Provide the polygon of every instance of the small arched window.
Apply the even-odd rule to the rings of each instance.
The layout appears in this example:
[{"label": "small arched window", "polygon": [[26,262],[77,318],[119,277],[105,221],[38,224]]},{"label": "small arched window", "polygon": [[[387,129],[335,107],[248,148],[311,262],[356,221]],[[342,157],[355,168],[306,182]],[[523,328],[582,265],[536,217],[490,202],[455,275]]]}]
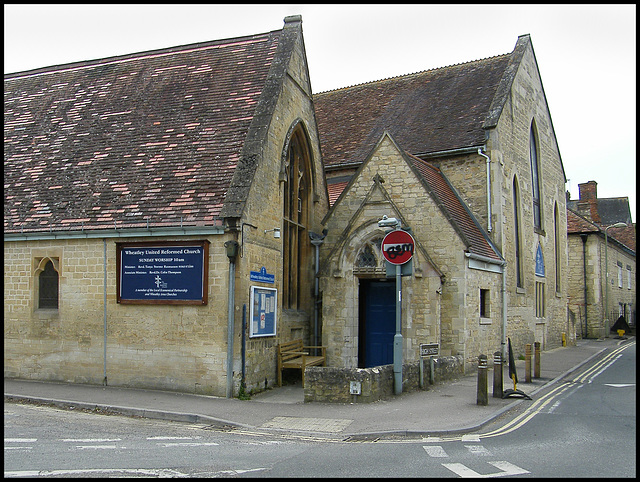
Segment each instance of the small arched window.
[{"label": "small arched window", "polygon": [[372,239],[363,245],[358,253],[355,263],[355,268],[376,268],[381,267],[383,259],[381,251],[381,248],[383,237],[377,237]]},{"label": "small arched window", "polygon": [[43,271],[39,272],[38,308],[43,309],[58,309],[58,299],[59,277],[58,273],[55,269],[52,261],[48,260],[45,265]]}]

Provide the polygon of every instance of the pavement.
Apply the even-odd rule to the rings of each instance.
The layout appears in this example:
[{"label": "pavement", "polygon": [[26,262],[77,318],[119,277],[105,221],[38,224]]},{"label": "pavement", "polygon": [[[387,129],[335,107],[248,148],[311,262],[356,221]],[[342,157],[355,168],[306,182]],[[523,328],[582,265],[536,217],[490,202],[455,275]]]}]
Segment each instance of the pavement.
[{"label": "pavement", "polygon": [[[516,360],[518,380],[517,389],[529,396],[533,401],[522,398],[496,398],[492,396],[493,370],[490,365],[488,373],[488,402],[486,406],[477,404],[477,373],[428,386],[426,390],[403,393],[372,403],[329,403],[305,402],[301,383],[266,390],[246,400],[156,390],[37,381],[5,378],[4,383],[5,402],[26,402],[47,404],[69,409],[85,410],[198,424],[217,429],[255,431],[270,433],[281,432],[318,437],[339,437],[345,440],[361,440],[403,437],[428,437],[473,432],[520,403],[530,404],[536,400],[536,393],[561,380],[604,352],[614,350],[619,344],[635,342],[635,336],[580,340],[573,346],[556,348],[540,353],[540,378],[533,378],[533,358],[531,383],[525,383],[525,360]],[[503,377],[505,390],[514,387],[505,366]]]}]

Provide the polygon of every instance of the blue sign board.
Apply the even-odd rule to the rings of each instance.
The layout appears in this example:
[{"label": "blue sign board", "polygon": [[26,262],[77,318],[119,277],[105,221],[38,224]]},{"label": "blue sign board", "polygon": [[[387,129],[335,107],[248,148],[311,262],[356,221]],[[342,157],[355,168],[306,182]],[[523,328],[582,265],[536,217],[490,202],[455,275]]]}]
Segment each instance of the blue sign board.
[{"label": "blue sign board", "polygon": [[543,256],[540,244],[538,244],[537,248],[535,264],[535,273],[537,276],[544,277],[545,275],[545,269]]},{"label": "blue sign board", "polygon": [[268,288],[253,286],[251,288],[250,330],[250,337],[275,336],[276,332],[277,316],[277,290],[273,288]]},{"label": "blue sign board", "polygon": [[250,280],[259,282],[268,283],[274,283],[275,279],[275,274],[268,274],[265,267],[262,267],[259,272],[254,271],[250,271]]},{"label": "blue sign board", "polygon": [[133,243],[118,245],[118,303],[206,304],[207,286],[206,280],[207,270],[207,251],[208,244],[192,245],[185,244],[181,245],[145,245]]}]

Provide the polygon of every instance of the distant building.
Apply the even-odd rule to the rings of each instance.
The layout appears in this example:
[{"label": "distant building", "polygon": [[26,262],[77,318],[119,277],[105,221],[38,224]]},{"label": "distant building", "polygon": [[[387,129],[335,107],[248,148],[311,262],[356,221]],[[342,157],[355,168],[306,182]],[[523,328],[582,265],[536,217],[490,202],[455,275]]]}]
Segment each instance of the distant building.
[{"label": "distant building", "polygon": [[[579,200],[567,200],[569,275],[568,307],[571,318],[575,320],[578,334],[585,338],[608,336],[610,328],[620,316],[624,317],[629,326],[635,329],[636,315],[636,225],[632,223],[628,197],[610,198],[597,198],[597,182],[590,181],[579,185]],[[608,227],[620,222],[626,223],[627,227]],[[607,290],[607,270],[609,282]]]}]

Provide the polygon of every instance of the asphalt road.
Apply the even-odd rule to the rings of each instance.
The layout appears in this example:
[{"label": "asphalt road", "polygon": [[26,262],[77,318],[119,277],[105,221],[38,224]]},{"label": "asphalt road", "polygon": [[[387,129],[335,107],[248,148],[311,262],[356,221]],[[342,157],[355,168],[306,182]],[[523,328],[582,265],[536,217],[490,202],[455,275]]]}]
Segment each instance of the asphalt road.
[{"label": "asphalt road", "polygon": [[265,431],[217,431],[205,426],[56,409],[37,405],[5,403],[4,476],[9,477],[49,476],[54,477],[433,477],[632,477],[636,477],[635,360],[635,341],[610,351],[529,401],[524,401],[480,432],[443,438],[385,440],[376,442],[348,442],[339,437],[308,434],[290,434]]}]

